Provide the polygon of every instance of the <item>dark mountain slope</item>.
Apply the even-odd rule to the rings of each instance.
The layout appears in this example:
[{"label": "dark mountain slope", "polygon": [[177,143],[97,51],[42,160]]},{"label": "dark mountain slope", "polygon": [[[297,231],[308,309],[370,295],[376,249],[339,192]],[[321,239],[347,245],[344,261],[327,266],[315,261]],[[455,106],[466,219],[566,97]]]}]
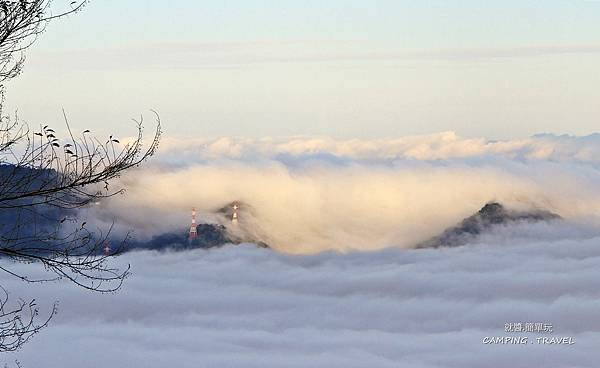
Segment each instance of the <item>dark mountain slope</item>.
[{"label": "dark mountain slope", "polygon": [[446,230],[442,234],[420,244],[416,248],[447,247],[453,247],[466,244],[474,240],[481,234],[488,231],[497,226],[504,226],[524,222],[534,222],[558,220],[560,216],[551,212],[543,210],[517,211],[506,209],[502,204],[495,202],[488,203],[475,214],[465,219],[457,225]]}]

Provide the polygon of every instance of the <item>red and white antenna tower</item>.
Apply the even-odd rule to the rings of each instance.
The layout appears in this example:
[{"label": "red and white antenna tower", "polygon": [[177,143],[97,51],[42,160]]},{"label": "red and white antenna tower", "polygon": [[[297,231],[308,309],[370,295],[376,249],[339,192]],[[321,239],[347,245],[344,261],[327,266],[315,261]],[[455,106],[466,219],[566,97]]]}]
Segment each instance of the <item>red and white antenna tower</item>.
[{"label": "red and white antenna tower", "polygon": [[232,207],[233,211],[232,216],[232,223],[237,223],[238,221],[238,213],[239,205],[236,203],[234,203]]},{"label": "red and white antenna tower", "polygon": [[189,239],[190,241],[196,239],[197,237],[197,232],[196,215],[196,211],[194,207],[192,210],[192,221],[189,233]]}]

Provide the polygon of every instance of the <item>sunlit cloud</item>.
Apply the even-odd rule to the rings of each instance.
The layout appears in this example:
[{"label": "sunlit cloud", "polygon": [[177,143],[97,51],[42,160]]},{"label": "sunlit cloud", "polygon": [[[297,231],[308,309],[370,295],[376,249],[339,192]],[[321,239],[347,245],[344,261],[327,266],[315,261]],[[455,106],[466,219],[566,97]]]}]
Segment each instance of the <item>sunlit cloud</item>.
[{"label": "sunlit cloud", "polygon": [[597,163],[598,137],[539,136],[523,140],[499,141],[461,138],[452,133],[373,141],[363,140],[339,141],[327,138],[253,139],[222,138],[214,140],[185,140],[167,139],[161,148],[161,158],[138,172],[123,177],[122,184],[129,189],[125,196],[112,199],[86,213],[104,227],[114,220],[123,229],[135,229],[137,237],[145,239],[167,232],[185,233],[189,225],[189,211],[193,207],[198,209],[201,222],[214,222],[216,211],[233,201],[241,201],[249,209],[241,213],[242,219],[257,237],[277,250],[288,253],[312,253],[329,250],[372,250],[390,247],[411,248],[477,211],[488,201],[497,201],[516,209],[539,208],[554,212],[570,222],[600,225],[600,174]]}]

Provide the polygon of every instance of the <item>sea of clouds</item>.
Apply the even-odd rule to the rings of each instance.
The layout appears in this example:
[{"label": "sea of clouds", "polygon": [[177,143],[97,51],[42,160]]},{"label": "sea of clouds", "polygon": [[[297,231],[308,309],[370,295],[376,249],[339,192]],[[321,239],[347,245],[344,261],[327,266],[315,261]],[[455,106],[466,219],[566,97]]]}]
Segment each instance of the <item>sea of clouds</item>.
[{"label": "sea of clouds", "polygon": [[[140,237],[188,227],[190,206],[198,207],[202,219],[212,221],[211,212],[235,199],[252,206],[248,217],[274,249],[263,249],[250,245],[171,252],[132,251],[114,260],[118,265],[132,264],[133,274],[115,295],[94,295],[63,282],[29,285],[3,274],[0,282],[14,297],[36,298],[44,311],[57,299],[61,307],[52,324],[16,354],[4,356],[5,360],[19,359],[24,367],[313,367],[597,367],[600,331],[600,136],[577,137],[544,135],[516,141],[493,142],[447,133],[394,140],[346,141],[319,138],[265,139],[165,140],[159,157],[141,170],[121,179],[128,188],[126,195],[104,202],[83,214],[100,226],[116,219],[119,231],[132,227]],[[415,243],[434,235],[473,213],[489,200],[498,200],[512,208],[545,208],[562,216],[562,221],[497,227],[464,247],[411,250]],[[487,345],[482,339],[499,336],[528,336],[532,341],[541,336],[564,336],[574,338],[574,345]],[[553,324],[553,334],[504,332],[505,323],[536,322]],[[10,270],[44,274],[37,266],[16,264]]]},{"label": "sea of clouds", "polygon": [[513,141],[491,141],[481,138],[461,138],[452,132],[396,139],[339,141],[327,138],[271,138],[259,139],[225,138],[209,140],[181,139],[164,139],[159,156],[139,171],[124,177],[121,184],[128,188],[126,196],[114,198],[93,209],[90,222],[105,226],[115,219],[122,229],[136,229],[136,237],[146,238],[166,232],[185,232],[190,222],[190,211],[193,206],[199,210],[200,221],[213,222],[214,212],[233,201],[243,202],[241,217],[255,232],[260,239],[279,251],[297,254],[317,253],[326,250],[372,250],[393,247],[409,248],[437,234],[478,210],[488,201],[499,201],[513,209],[543,208],[557,213],[567,221],[600,225],[600,135],[581,137],[544,135]]},{"label": "sea of clouds", "polygon": [[[36,297],[41,307],[49,310],[51,301],[60,300],[59,313],[48,327],[16,354],[2,357],[8,360],[18,358],[24,367],[78,368],[83,367],[311,367],[500,367],[596,367],[600,354],[597,347],[600,343],[600,287],[600,236],[588,234],[573,238],[501,241],[502,233],[479,243],[457,248],[418,250],[392,249],[342,254],[327,252],[316,255],[287,255],[251,246],[229,247],[173,253],[133,252],[119,258],[119,263],[132,263],[134,273],[116,295],[95,295],[61,282],[27,287],[17,280],[2,280],[3,285],[20,297]],[[574,338],[574,345],[485,345],[482,339],[497,336],[527,336],[534,342],[536,337],[561,336]],[[554,334],[504,333],[505,323],[536,322],[553,324]],[[541,226],[536,232],[552,231]]]}]

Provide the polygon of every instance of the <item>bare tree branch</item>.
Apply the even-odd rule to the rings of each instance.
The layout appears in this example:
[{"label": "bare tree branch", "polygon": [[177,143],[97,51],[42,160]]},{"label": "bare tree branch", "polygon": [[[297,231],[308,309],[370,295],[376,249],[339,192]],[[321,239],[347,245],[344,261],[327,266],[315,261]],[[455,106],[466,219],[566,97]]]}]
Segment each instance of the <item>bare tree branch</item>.
[{"label": "bare tree branch", "polygon": [[[24,52],[46,28],[49,21],[81,11],[87,0],[69,1],[66,10],[53,13],[52,0],[0,0],[0,271],[27,283],[47,282],[64,279],[88,290],[99,292],[111,292],[119,289],[129,273],[129,267],[122,269],[111,266],[108,260],[121,252],[128,236],[116,247],[110,247],[108,252],[104,251],[112,229],[92,231],[77,219],[76,210],[123,192],[123,188],[112,188],[111,183],[123,173],[139,165],[156,152],[161,134],[160,118],[155,111],[156,129],[148,144],[144,146],[143,119],[135,120],[136,133],[134,137],[122,142],[114,136],[100,138],[87,129],[78,134],[74,133],[64,111],[65,138],[47,124],[34,128],[19,120],[18,115],[10,116],[4,113],[4,83],[20,74],[25,60]],[[35,300],[9,302],[9,293],[0,286],[0,352],[17,350],[49,322],[56,311],[56,305],[47,318],[38,318],[39,313]],[[34,263],[45,267],[48,277],[35,279],[10,267],[16,263]]]}]

